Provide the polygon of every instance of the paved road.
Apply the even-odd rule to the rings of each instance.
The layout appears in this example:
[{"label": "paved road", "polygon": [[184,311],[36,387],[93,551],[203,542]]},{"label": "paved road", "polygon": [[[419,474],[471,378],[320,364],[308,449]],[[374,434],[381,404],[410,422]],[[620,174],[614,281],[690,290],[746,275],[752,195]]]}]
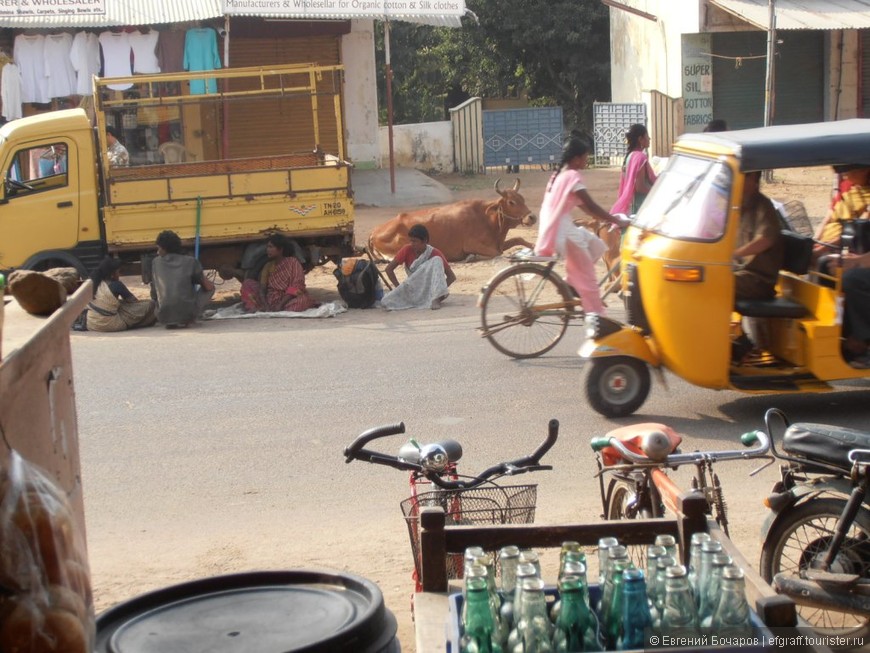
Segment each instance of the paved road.
[{"label": "paved road", "polygon": [[[410,649],[408,545],[398,505],[407,494],[405,474],[386,468],[344,463],[340,452],[355,434],[371,426],[404,420],[410,433],[423,440],[454,436],[464,442],[466,470],[479,470],[500,459],[524,454],[543,438],[549,418],[561,420],[561,437],[549,458],[556,470],[539,474],[538,522],[597,520],[599,502],[588,439],[626,421],[607,421],[589,409],[582,395],[583,363],[575,354],[583,333],[577,327],[545,358],[520,363],[502,357],[475,333],[478,318],[473,296],[452,296],[442,310],[388,314],[376,310],[350,312],[328,320],[245,320],[208,322],[188,331],[149,330],[110,335],[74,334],[73,347],[90,556],[99,609],[149,589],[196,577],[246,569],[323,566],[351,571],[380,582],[389,606],[400,618],[403,643]],[[866,413],[867,383],[855,383],[829,395],[768,398],[699,390],[668,376],[668,390],[658,384],[634,420],[667,422],[688,436],[683,449],[733,447],[741,432],[758,425],[765,408],[775,403],[797,419],[860,426]],[[777,475],[772,467],[751,480],[749,464],[736,463],[719,469],[732,510],[733,536],[752,560],[757,560],[757,532],[764,514],[760,501]]]}]

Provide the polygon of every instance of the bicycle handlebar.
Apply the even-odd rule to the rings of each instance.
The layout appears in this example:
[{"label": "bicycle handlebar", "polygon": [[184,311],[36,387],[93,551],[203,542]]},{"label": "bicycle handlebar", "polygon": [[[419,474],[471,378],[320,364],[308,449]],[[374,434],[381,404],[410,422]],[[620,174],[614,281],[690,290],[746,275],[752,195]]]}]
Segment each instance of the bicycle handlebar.
[{"label": "bicycle handlebar", "polygon": [[541,458],[552,448],[558,438],[559,420],[551,419],[548,424],[548,433],[546,438],[531,455],[495,465],[485,470],[480,474],[467,480],[447,481],[437,472],[424,469],[422,465],[405,461],[395,456],[367,449],[363,445],[379,438],[405,433],[404,423],[371,428],[363,432],[344,450],[345,462],[348,463],[355,459],[376,464],[381,464],[404,470],[417,471],[437,486],[446,489],[465,489],[479,486],[494,476],[516,475],[525,472],[553,469],[548,465],[540,465]]},{"label": "bicycle handlebar", "polygon": [[630,463],[644,465],[668,466],[672,467],[706,461],[715,462],[755,458],[765,456],[770,449],[770,440],[767,434],[761,429],[741,435],[741,440],[745,447],[758,443],[754,448],[745,450],[703,451],[670,454],[661,460],[654,460],[641,453],[630,450],[619,439],[605,436],[593,439],[591,447],[598,452],[606,446],[612,446],[619,454],[623,458]]}]

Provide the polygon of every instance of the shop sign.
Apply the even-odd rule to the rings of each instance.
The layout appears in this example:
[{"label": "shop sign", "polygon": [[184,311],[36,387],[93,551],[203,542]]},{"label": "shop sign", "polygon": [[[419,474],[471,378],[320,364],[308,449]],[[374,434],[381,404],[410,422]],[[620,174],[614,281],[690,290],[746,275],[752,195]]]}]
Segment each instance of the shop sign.
[{"label": "shop sign", "polygon": [[106,13],[105,5],[107,0],[0,0],[0,17],[60,16],[81,15],[101,15]]},{"label": "shop sign", "polygon": [[392,16],[438,17],[451,16],[462,17],[465,13],[465,0],[223,0],[224,14],[284,16],[291,18],[380,18]]}]

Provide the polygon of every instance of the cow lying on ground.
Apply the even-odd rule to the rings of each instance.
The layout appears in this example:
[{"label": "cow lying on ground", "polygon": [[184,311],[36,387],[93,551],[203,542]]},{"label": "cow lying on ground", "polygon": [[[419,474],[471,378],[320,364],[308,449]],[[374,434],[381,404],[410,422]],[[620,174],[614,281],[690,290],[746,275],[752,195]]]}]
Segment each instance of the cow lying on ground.
[{"label": "cow lying on ground", "polygon": [[532,227],[536,222],[536,217],[528,208],[523,197],[519,192],[520,180],[517,179],[512,189],[501,190],[500,179],[495,181],[495,189],[500,198],[492,201],[467,200],[436,208],[429,208],[401,214],[378,226],[371,233],[368,243],[369,250],[373,257],[390,258],[403,246],[408,243],[408,229],[415,224],[423,224],[429,232],[431,245],[441,251],[450,262],[464,261],[473,255],[490,258],[501,255],[504,250],[519,245],[532,248],[532,244],[521,237],[506,239],[509,230],[521,224]]}]

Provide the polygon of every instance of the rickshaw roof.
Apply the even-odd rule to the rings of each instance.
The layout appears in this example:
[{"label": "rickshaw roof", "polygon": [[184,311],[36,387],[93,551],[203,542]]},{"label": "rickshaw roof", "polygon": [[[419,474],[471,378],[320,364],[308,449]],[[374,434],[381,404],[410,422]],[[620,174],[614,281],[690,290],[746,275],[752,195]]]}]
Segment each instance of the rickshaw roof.
[{"label": "rickshaw roof", "polygon": [[841,164],[870,164],[870,119],[850,119],[838,121],[776,126],[722,132],[687,134],[680,136],[678,143],[691,149],[695,149],[706,144],[716,144],[733,151],[740,161],[740,171],[817,166]]}]

